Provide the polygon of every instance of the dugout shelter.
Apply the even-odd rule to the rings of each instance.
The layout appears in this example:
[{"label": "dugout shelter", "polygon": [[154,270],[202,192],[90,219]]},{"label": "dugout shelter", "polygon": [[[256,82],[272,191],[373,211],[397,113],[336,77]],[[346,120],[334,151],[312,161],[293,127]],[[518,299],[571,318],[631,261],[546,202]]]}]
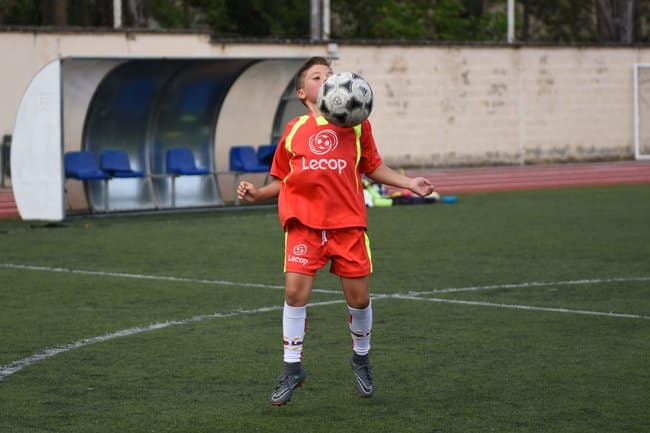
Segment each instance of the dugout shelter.
[{"label": "dugout shelter", "polygon": [[[61,221],[70,212],[106,212],[152,210],[174,207],[218,206],[224,204],[225,194],[233,194],[234,178],[228,171],[228,152],[230,147],[240,145],[263,145],[277,142],[288,119],[305,111],[293,92],[293,74],[306,58],[92,58],[69,57],[52,60],[34,76],[24,94],[17,113],[11,151],[12,184],[19,213],[26,220]],[[64,154],[86,150],[97,157],[107,150],[126,151],[132,169],[145,175],[140,177],[112,177],[106,180],[76,180],[65,177]],[[207,170],[210,175],[173,177],[166,170],[167,150],[186,147],[192,151],[197,165]]]}]

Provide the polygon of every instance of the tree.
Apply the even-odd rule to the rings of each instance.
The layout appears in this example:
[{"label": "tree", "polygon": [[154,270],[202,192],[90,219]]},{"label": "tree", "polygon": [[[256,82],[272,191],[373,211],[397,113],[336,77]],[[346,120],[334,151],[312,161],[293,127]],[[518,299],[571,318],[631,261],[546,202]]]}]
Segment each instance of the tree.
[{"label": "tree", "polygon": [[368,39],[447,40],[505,40],[505,9],[488,9],[486,0],[355,0],[332,0],[332,36],[336,38],[351,39],[361,38]]},{"label": "tree", "polygon": [[[506,41],[506,0],[330,0],[332,21],[330,29],[331,39],[366,39],[468,41]],[[148,28],[209,28],[217,37],[263,37],[309,39],[310,33],[310,3],[305,0],[121,0],[125,27]],[[517,39],[524,41],[540,41],[553,43],[608,42],[630,43],[650,40],[650,0],[517,0]],[[14,25],[99,26],[104,27],[111,26],[113,21],[113,0],[0,0],[0,24]]]},{"label": "tree", "polygon": [[67,0],[41,0],[40,4],[41,22],[43,25],[54,26],[67,26]]},{"label": "tree", "polygon": [[225,0],[225,10],[233,25],[235,33],[248,36],[266,36],[300,38],[308,38],[310,30],[309,5],[305,0]]},{"label": "tree", "polygon": [[527,41],[570,42],[583,42],[595,40],[594,26],[593,0],[547,0],[543,2],[538,2],[525,0],[520,2],[523,24],[521,28],[520,40]]},{"label": "tree", "polygon": [[190,27],[194,28],[209,27],[216,35],[225,36],[273,37],[304,38],[309,37],[309,8],[304,0],[150,0],[149,5],[149,14],[163,27],[171,28]]},{"label": "tree", "polygon": [[17,25],[31,25],[36,24],[39,20],[39,11],[37,5],[34,1],[18,0],[3,0],[0,4],[0,24]]},{"label": "tree", "polygon": [[641,6],[639,0],[596,0],[597,20],[597,28],[600,41],[617,41],[627,43],[633,42],[640,37],[639,31],[641,14]]},{"label": "tree", "polygon": [[112,0],[0,0],[0,24],[18,25],[79,26],[98,26],[103,27],[112,25]]},{"label": "tree", "polygon": [[91,27],[111,27],[113,24],[113,0],[68,0],[68,25]]}]

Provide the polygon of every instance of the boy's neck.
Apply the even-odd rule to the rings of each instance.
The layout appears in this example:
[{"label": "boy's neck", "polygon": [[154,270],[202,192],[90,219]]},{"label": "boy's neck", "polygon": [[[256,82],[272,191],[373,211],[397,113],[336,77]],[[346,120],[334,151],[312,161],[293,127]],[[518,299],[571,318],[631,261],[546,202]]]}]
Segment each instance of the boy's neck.
[{"label": "boy's neck", "polygon": [[316,118],[320,116],[322,116],[322,114],[318,108],[317,104],[314,102],[307,101],[305,104],[308,111],[310,113]]}]

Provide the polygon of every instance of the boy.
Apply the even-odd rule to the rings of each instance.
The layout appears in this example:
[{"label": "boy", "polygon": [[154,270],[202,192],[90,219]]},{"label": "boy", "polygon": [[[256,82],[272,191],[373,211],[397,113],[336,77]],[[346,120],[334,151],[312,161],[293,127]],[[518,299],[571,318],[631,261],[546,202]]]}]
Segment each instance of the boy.
[{"label": "boy", "polygon": [[317,106],[317,97],[320,86],[332,73],[329,61],[321,57],[311,57],[298,71],[295,79],[296,95],[308,109],[308,114],[296,118],[289,122],[278,145],[270,171],[273,181],[258,189],[251,182],[241,181],[237,191],[239,199],[254,202],[278,197],[279,219],[285,231],[285,301],[283,313],[284,355],[285,370],[271,396],[271,404],[280,406],[290,401],[293,391],[304,383],[306,375],[301,363],[303,343],[306,327],[306,309],[316,272],[331,260],[330,271],[339,277],[349,311],[349,322],[353,345],[351,363],[357,391],[363,398],[373,395],[373,377],[368,355],[372,322],[372,309],[369,290],[369,276],[372,270],[368,238],[366,234],[367,218],[363,194],[362,173],[376,182],[409,189],[422,196],[430,194],[434,187],[423,177],[410,178],[400,174],[384,165],[377,150],[368,119],[353,128],[342,128],[329,123],[321,114]]}]

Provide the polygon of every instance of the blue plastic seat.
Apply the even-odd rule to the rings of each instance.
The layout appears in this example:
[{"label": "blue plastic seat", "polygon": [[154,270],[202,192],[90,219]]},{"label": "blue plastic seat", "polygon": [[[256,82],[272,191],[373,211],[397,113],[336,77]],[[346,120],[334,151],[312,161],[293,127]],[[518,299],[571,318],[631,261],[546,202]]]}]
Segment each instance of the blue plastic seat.
[{"label": "blue plastic seat", "polygon": [[167,173],[171,175],[172,189],[171,199],[172,201],[172,207],[176,207],[176,178],[180,176],[205,175],[210,175],[211,173],[209,169],[197,167],[195,162],[194,155],[191,149],[187,148],[173,148],[166,151],[166,163]]},{"label": "blue plastic seat", "polygon": [[71,152],[67,152],[64,156],[65,177],[81,180],[109,179],[111,176],[99,168],[95,153],[90,151],[75,151]]},{"label": "blue plastic seat", "polygon": [[167,151],[166,156],[166,161],[167,173],[175,176],[188,175],[206,175],[210,174],[210,170],[203,168],[198,168],[195,162],[194,155],[191,149],[187,148],[172,148]]},{"label": "blue plastic seat", "polygon": [[100,156],[100,168],[109,174],[113,177],[126,178],[144,177],[145,175],[143,171],[131,169],[128,153],[122,150],[104,150]]},{"label": "blue plastic seat", "polygon": [[[247,145],[240,146],[234,146],[229,149],[229,170],[234,173],[234,185],[235,189],[234,194],[234,202],[237,206],[239,202],[236,189],[239,184],[239,176],[243,173],[267,173],[265,184],[266,184],[269,177],[268,173],[270,169],[271,161],[267,163],[261,162],[260,155],[253,146]],[[268,153],[268,148],[264,152]],[[272,161],[272,153],[270,158]]]},{"label": "blue plastic seat", "polygon": [[257,154],[258,160],[260,164],[269,165],[269,169],[272,163],[277,146],[278,145],[272,144],[267,145],[261,145],[258,147]]},{"label": "blue plastic seat", "polygon": [[103,182],[104,211],[108,211],[109,206],[108,197],[108,182],[111,176],[99,168],[96,155],[91,151],[73,151],[65,153],[64,158],[64,166],[66,178],[71,178],[83,181],[100,180],[104,181]]},{"label": "blue plastic seat", "polygon": [[259,161],[257,152],[253,146],[234,146],[230,148],[229,157],[230,171],[235,172],[267,172],[270,168],[270,164],[263,164]]}]

